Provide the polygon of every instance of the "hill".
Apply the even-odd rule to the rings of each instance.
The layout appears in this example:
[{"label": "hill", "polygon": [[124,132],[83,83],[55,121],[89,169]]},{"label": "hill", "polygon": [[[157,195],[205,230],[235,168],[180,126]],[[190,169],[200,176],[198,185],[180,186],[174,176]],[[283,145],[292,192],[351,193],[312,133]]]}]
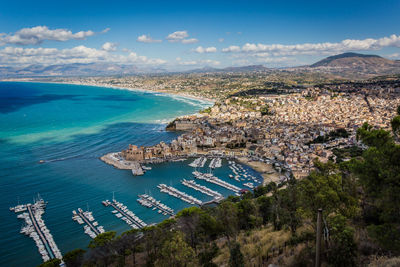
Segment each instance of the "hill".
[{"label": "hill", "polygon": [[[390,60],[377,55],[370,55],[354,53],[345,53],[337,55],[328,57],[309,66],[313,70],[323,70],[328,71],[335,74],[343,75],[347,76],[348,74],[369,75],[380,75],[398,73],[400,72],[400,62],[397,60]],[[342,71],[349,72],[347,75]]]}]

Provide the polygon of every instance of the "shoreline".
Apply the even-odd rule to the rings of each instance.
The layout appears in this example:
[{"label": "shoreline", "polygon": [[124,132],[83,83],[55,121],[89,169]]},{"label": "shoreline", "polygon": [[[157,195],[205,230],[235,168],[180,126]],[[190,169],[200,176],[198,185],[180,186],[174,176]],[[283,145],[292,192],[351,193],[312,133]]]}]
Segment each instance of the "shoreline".
[{"label": "shoreline", "polygon": [[167,92],[159,90],[126,87],[100,84],[87,83],[77,82],[72,82],[50,81],[44,81],[26,80],[12,79],[8,79],[6,80],[0,80],[0,82],[16,82],[37,83],[60,84],[78,85],[87,86],[99,87],[108,88],[116,90],[125,90],[135,92],[143,92],[157,94],[155,93],[162,94],[163,94],[170,97],[174,96],[178,96],[183,98],[200,101],[207,102],[210,104],[213,104],[217,101],[214,99],[204,97],[194,96],[186,93],[172,92]]}]

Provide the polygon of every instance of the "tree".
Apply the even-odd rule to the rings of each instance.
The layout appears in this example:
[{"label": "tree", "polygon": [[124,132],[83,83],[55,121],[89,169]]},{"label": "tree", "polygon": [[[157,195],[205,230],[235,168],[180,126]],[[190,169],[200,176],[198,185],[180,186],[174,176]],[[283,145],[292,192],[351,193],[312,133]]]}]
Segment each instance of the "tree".
[{"label": "tree", "polygon": [[108,232],[107,232],[100,234],[97,236],[92,240],[90,242],[88,246],[90,248],[103,247],[112,242],[116,235],[116,232],[114,231],[110,231]]},{"label": "tree", "polygon": [[200,252],[198,258],[199,258],[199,262],[202,266],[207,267],[217,267],[217,265],[211,261],[218,255],[219,249],[215,242],[214,241],[211,245],[208,243],[205,244],[205,247],[204,247],[202,252]]},{"label": "tree", "polygon": [[400,221],[400,145],[395,144],[388,131],[371,129],[373,128],[366,124],[357,131],[357,136],[359,136],[363,143],[370,147],[363,152],[362,159],[353,160],[351,167],[353,172],[356,174],[362,184],[365,195],[363,202],[364,219],[368,225],[369,234],[376,239],[383,247],[392,251],[400,252],[400,231],[399,233]]},{"label": "tree", "polygon": [[338,215],[329,218],[328,223],[330,230],[330,243],[327,258],[328,262],[333,266],[356,266],[355,258],[356,259],[357,246],[354,240],[354,229],[348,226],[346,222],[346,218],[342,215]]},{"label": "tree", "polygon": [[57,258],[52,258],[54,259],[51,259],[39,265],[39,267],[59,267],[60,263],[61,265],[61,260]]},{"label": "tree", "polygon": [[82,249],[76,249],[66,253],[63,257],[63,261],[65,262],[66,266],[71,267],[77,267],[81,266],[83,262],[83,258],[86,251]]},{"label": "tree", "polygon": [[347,217],[351,217],[357,214],[358,208],[358,203],[355,195],[347,190],[348,188],[343,186],[343,177],[338,166],[332,162],[324,164],[316,160],[315,164],[316,170],[310,173],[310,175],[298,183],[299,206],[298,211],[301,216],[305,218],[312,218],[312,222],[316,222],[317,211],[321,207],[324,211],[324,215],[326,216],[332,213],[342,214]]},{"label": "tree", "polygon": [[244,258],[242,253],[240,249],[240,245],[238,242],[235,242],[231,245],[230,252],[229,267],[244,267]]},{"label": "tree", "polygon": [[175,232],[172,238],[165,241],[161,249],[161,256],[156,263],[156,266],[172,266],[176,267],[187,266],[192,266],[195,259],[195,255],[194,251],[184,240],[183,234],[180,232]]},{"label": "tree", "polygon": [[397,108],[397,115],[400,115],[400,104]]},{"label": "tree", "polygon": [[236,236],[238,229],[238,212],[237,208],[235,204],[227,200],[226,200],[219,204],[216,210],[217,216],[217,220],[220,224],[223,232],[227,238],[229,243],[230,241],[230,237],[236,237]]},{"label": "tree", "polygon": [[399,115],[395,117],[391,120],[391,125],[393,133],[395,137],[399,137],[400,133],[400,115]]}]

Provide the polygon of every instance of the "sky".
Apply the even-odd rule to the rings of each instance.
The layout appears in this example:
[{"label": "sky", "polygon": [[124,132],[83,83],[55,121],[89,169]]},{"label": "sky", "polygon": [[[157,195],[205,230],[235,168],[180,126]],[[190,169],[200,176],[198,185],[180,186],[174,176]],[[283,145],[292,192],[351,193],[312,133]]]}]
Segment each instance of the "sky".
[{"label": "sky", "polygon": [[2,1],[0,8],[0,66],[27,66],[32,64],[45,65],[77,63],[102,63],[127,64],[149,69],[183,70],[199,68],[207,66],[218,68],[259,64],[269,67],[284,67],[311,64],[327,56],[348,52],[356,52],[379,55],[392,59],[400,59],[400,0],[359,0],[277,1],[239,1],[235,0],[227,1],[128,1],[108,0],[30,1],[21,0],[17,1]]}]

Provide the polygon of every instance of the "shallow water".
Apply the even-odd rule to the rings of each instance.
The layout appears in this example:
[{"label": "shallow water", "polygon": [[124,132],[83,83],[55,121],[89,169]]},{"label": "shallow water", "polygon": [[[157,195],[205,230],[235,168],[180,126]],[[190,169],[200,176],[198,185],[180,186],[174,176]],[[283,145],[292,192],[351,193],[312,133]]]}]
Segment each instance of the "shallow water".
[{"label": "shallow water", "polygon": [[[43,218],[62,254],[79,247],[86,248],[90,238],[83,232],[83,226],[71,220],[72,210],[89,206],[96,220],[107,230],[113,230],[119,233],[130,229],[127,224],[113,215],[110,209],[100,204],[102,200],[111,199],[113,191],[117,200],[123,203],[148,224],[159,222],[167,217],[140,205],[136,200],[138,194],[147,193],[151,195],[177,211],[191,205],[161,192],[155,187],[161,183],[173,186],[202,200],[208,200],[212,198],[180,184],[181,179],[193,178],[191,173],[194,169],[188,166],[189,161],[156,164],[143,176],[135,177],[127,170],[118,170],[100,161],[99,157],[106,153],[123,149],[129,144],[150,145],[163,141],[167,142],[177,137],[177,133],[165,132],[165,124],[161,123],[177,116],[194,113],[210,104],[205,102],[159,94],[136,92],[98,87],[57,84],[25,83],[0,83],[0,212],[2,220],[0,222],[0,266],[37,266],[42,260],[32,239],[19,233],[22,222],[15,214],[9,211],[9,207],[21,203],[32,202],[32,198],[38,193],[49,203]],[[236,185],[241,184],[227,177],[231,172],[224,160],[223,167],[215,170],[215,175]],[[227,196],[233,192],[204,181],[196,181]],[[38,164],[39,160],[46,160],[46,164]],[[252,170],[246,167],[250,172],[260,177]]]}]

